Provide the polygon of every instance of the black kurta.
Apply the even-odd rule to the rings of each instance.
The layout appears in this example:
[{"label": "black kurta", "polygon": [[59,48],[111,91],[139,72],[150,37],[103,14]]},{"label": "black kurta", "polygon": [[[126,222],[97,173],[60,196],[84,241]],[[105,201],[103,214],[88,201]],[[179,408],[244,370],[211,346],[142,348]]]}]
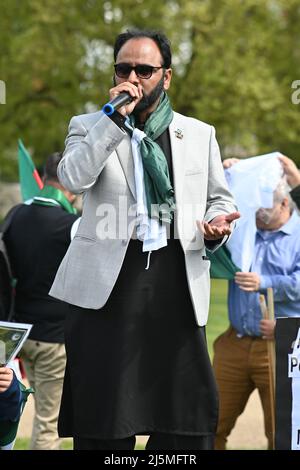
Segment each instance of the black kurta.
[{"label": "black kurta", "polygon": [[[66,325],[67,365],[59,424],[60,436],[75,436],[83,438],[108,439],[124,438],[136,434],[146,434],[157,432],[197,436],[215,433],[217,421],[217,391],[206,347],[205,328],[197,326],[188,288],[183,250],[178,239],[170,239],[166,247],[152,253],[150,267],[146,271],[147,253],[142,253],[142,243],[136,239],[130,241],[121,271],[110,297],[104,307],[97,311],[71,306]],[[167,158],[172,180],[170,142],[167,130],[157,141],[163,149]]]}]

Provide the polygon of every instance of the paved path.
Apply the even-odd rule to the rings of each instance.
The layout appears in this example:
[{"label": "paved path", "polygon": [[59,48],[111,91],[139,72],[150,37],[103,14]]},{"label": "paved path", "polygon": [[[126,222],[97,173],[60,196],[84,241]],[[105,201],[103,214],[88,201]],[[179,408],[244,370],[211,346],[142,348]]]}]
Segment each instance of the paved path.
[{"label": "paved path", "polygon": [[[246,408],[243,414],[239,418],[234,429],[231,434],[228,441],[228,449],[266,449],[267,441],[264,435],[263,424],[263,414],[258,394],[255,390],[251,396]],[[34,407],[32,395],[30,396],[22,417],[19,428],[18,437],[29,437],[31,433],[33,411]],[[140,443],[144,443],[147,439],[146,437],[140,436],[136,439]]]}]

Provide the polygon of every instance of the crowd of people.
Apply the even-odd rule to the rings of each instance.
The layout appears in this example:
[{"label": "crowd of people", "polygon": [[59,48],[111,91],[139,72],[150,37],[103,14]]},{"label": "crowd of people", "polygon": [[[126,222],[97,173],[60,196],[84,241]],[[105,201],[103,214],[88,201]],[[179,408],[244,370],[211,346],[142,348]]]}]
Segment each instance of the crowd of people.
[{"label": "crowd of people", "polygon": [[[266,436],[272,449],[272,433],[270,418],[267,341],[273,340],[276,321],[262,319],[258,298],[269,286],[274,289],[275,315],[296,317],[300,310],[300,255],[299,220],[292,201],[300,208],[300,174],[294,162],[286,156],[280,157],[284,175],[274,192],[273,208],[260,208],[256,214],[256,240],[250,272],[238,272],[229,284],[228,307],[230,326],[214,343],[213,369],[208,355],[205,331],[209,306],[209,264],[206,252],[214,252],[228,241],[240,214],[226,183],[224,169],[236,164],[238,159],[227,159],[222,163],[214,128],[204,122],[178,114],[173,110],[167,94],[172,78],[172,55],[169,41],[161,32],[133,30],[118,35],[114,48],[114,83],[108,94],[110,102],[125,92],[132,98],[109,115],[101,111],[74,117],[70,122],[64,154],[52,154],[46,162],[43,191],[29,204],[25,204],[17,211],[3,237],[17,284],[14,321],[34,324],[21,353],[28,380],[34,390],[35,410],[31,449],[59,449],[59,437],[72,437],[76,450],[107,449],[134,450],[136,435],[149,435],[146,450],[200,450],[225,449],[227,438],[254,388],[258,388],[264,411]],[[0,428],[18,422],[23,401],[20,385],[11,369],[0,366]],[[81,219],[74,213],[73,204],[77,193],[84,193]]]},{"label": "crowd of people", "polygon": [[[15,213],[3,236],[13,275],[17,278],[14,321],[21,323],[33,324],[33,326],[20,354],[30,386],[34,389],[35,412],[30,450],[54,450],[59,448],[59,440],[57,430],[57,423],[66,359],[64,343],[64,323],[68,308],[67,304],[53,298],[48,295],[55,275],[71,241],[71,229],[78,217],[74,212],[73,205],[76,196],[65,189],[60,183],[57,176],[57,167],[62,157],[59,152],[49,155],[44,168],[44,186],[40,194],[29,204],[22,204]],[[15,373],[11,376],[6,369],[2,372],[13,409],[14,423],[21,416],[15,411],[16,403],[15,399],[18,387]],[[0,415],[0,434],[2,418],[6,423],[5,415]]]},{"label": "crowd of people", "polygon": [[[273,208],[260,208],[256,213],[256,237],[250,272],[237,272],[234,279],[229,282],[228,297],[228,310],[230,325],[227,331],[220,335],[214,342],[214,355],[213,364],[219,392],[219,418],[214,448],[221,450],[226,448],[227,439],[233,428],[238,417],[242,413],[253,390],[257,388],[261,399],[264,416],[265,431],[269,450],[274,447],[274,432],[272,420],[271,386],[269,376],[270,359],[267,342],[274,341],[275,320],[262,318],[260,294],[267,298],[267,288],[273,288],[275,315],[279,317],[298,317],[300,310],[300,221],[291,198],[300,205],[296,195],[296,188],[300,189],[300,174],[293,161],[286,157],[280,157],[285,174],[279,182],[273,194]],[[239,161],[238,159],[228,159],[223,162],[224,168],[228,168]]]}]

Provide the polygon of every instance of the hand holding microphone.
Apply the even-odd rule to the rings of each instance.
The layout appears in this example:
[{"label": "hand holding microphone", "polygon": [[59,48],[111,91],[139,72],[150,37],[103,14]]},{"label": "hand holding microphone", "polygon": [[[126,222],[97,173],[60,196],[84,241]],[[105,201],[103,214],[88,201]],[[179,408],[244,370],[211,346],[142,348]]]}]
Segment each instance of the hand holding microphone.
[{"label": "hand holding microphone", "polygon": [[129,82],[123,82],[110,90],[110,94],[111,100],[102,107],[103,113],[109,116],[117,110],[121,114],[124,116],[131,114],[135,106],[139,102],[143,95],[142,89],[141,85],[135,85]]}]

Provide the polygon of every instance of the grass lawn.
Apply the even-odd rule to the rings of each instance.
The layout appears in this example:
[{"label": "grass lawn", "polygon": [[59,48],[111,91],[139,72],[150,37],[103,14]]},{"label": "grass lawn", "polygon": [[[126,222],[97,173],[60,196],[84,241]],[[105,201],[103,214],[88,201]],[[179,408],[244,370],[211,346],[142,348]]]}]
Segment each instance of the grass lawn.
[{"label": "grass lawn", "polygon": [[208,348],[211,359],[212,359],[212,346],[214,339],[227,329],[229,324],[227,310],[227,291],[228,281],[222,280],[212,279],[211,284],[211,293],[210,310],[209,317],[206,329]]},{"label": "grass lawn", "polygon": [[[212,280],[211,287],[211,293],[210,312],[209,319],[206,330],[207,336],[208,348],[211,359],[212,359],[212,345],[215,338],[220,334],[226,330],[228,326],[226,297],[227,295],[227,281],[219,280]],[[29,446],[29,439],[21,438],[16,441],[14,449],[17,450],[26,450]],[[62,445],[62,450],[72,450],[72,440],[68,439],[64,439]],[[141,450],[144,448],[138,445],[137,449]]]},{"label": "grass lawn", "polygon": [[[17,438],[14,448],[14,450],[28,450],[29,448],[29,443],[30,439],[28,438]],[[61,449],[64,450],[72,450],[73,448],[73,443],[72,439],[64,439],[62,440]]]}]

